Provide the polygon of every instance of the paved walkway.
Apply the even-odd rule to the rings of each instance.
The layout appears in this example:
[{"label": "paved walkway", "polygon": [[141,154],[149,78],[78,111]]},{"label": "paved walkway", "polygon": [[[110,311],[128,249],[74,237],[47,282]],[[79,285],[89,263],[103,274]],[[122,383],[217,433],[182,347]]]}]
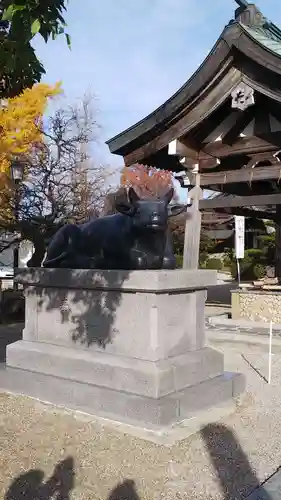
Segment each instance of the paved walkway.
[{"label": "paved walkway", "polygon": [[246,500],[280,500],[281,496],[281,471],[279,470],[274,474],[264,483],[261,487],[256,489]]}]

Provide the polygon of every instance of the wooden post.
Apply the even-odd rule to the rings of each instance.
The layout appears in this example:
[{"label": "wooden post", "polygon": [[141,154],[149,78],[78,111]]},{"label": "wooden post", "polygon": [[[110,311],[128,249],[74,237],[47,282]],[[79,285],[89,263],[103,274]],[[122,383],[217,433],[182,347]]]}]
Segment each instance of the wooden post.
[{"label": "wooden post", "polygon": [[199,165],[197,164],[195,168],[196,178],[196,185],[189,193],[189,198],[193,201],[192,206],[187,208],[186,218],[185,233],[183,264],[183,269],[197,269],[199,261],[200,242],[201,226],[201,213],[199,210],[199,200],[203,198],[203,193],[200,187],[200,182]]},{"label": "wooden post", "polygon": [[275,276],[279,279],[277,280],[281,281],[281,205],[276,205],[276,211],[275,232]]}]

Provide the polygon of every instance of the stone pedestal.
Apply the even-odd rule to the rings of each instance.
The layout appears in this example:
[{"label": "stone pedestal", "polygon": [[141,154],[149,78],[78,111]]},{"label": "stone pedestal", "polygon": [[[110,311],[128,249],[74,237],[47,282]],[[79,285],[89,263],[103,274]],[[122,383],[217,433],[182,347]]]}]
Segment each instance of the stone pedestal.
[{"label": "stone pedestal", "polygon": [[197,412],[235,397],[244,387],[243,378],[238,374],[224,374],[223,355],[205,345],[204,320],[204,310],[207,287],[216,283],[216,272],[201,270],[151,271],[108,271],[53,269],[23,269],[18,276],[18,282],[24,285],[26,300],[26,321],[22,340],[7,347],[7,368],[16,382],[19,392],[53,403],[116,420],[150,428],[168,426],[185,419]]}]

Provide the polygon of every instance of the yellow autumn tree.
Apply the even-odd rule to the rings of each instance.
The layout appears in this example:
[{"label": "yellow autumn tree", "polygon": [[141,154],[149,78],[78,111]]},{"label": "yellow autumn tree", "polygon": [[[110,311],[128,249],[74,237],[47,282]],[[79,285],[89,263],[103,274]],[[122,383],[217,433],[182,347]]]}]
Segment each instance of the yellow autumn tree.
[{"label": "yellow autumn tree", "polygon": [[43,142],[42,127],[43,116],[48,103],[48,99],[57,95],[62,92],[60,82],[52,86],[43,83],[39,83],[30,88],[26,89],[16,97],[0,101],[0,219],[13,217],[11,210],[10,200],[13,195],[13,188],[10,178],[10,170],[11,162],[16,158],[26,157],[31,153],[34,146]]},{"label": "yellow autumn tree", "polygon": [[30,88],[26,89],[19,95],[13,98],[8,99],[4,102],[0,103],[0,172],[8,175],[11,161],[15,156],[27,155],[31,152],[33,145],[42,142],[42,134],[41,130],[43,116],[48,102],[48,98],[61,93],[60,82],[53,86],[41,83]]}]

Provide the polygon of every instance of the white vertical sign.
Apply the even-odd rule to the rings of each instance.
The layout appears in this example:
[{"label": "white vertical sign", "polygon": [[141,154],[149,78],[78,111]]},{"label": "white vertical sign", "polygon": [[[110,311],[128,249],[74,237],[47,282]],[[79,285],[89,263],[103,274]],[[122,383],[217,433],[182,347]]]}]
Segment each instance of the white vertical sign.
[{"label": "white vertical sign", "polygon": [[245,243],[245,217],[243,216],[235,216],[235,247],[236,259],[243,259],[244,257]]}]

